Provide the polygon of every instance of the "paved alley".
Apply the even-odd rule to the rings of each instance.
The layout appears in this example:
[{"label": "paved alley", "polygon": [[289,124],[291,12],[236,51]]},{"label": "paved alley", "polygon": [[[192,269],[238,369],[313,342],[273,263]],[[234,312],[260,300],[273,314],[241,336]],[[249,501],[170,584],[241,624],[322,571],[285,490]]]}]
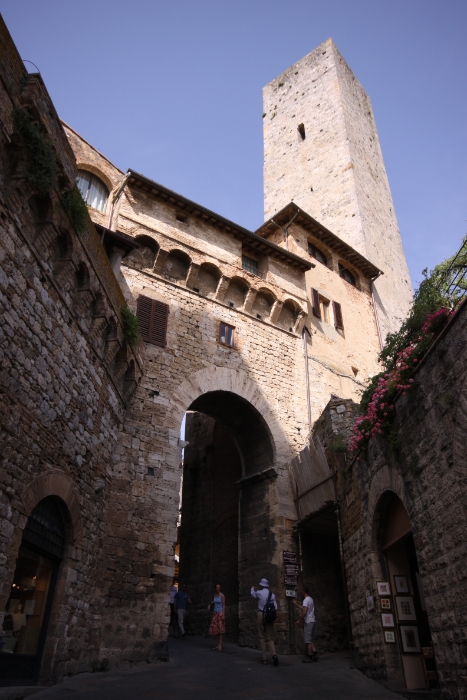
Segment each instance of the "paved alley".
[{"label": "paved alley", "polygon": [[351,660],[344,655],[329,655],[312,664],[303,664],[299,656],[281,656],[279,668],[261,665],[259,652],[232,644],[226,644],[222,654],[212,650],[213,643],[210,639],[187,637],[184,641],[170,638],[170,662],[108,673],[82,674],[33,696],[39,700],[54,700],[64,698],[90,700],[201,700],[220,700],[226,698],[249,700],[319,700],[396,700],[400,697],[367,678],[357,670],[349,668]]}]

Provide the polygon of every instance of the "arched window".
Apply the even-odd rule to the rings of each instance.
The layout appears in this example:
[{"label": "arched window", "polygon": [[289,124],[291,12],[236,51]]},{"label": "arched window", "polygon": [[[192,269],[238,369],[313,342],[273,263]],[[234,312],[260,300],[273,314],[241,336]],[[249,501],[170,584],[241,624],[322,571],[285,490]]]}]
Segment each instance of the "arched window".
[{"label": "arched window", "polygon": [[339,265],[339,275],[346,281],[350,284],[356,287],[356,281],[354,276],[347,268],[340,264]]},{"label": "arched window", "polygon": [[77,183],[78,187],[85,202],[91,207],[101,212],[105,212],[109,196],[109,191],[105,185],[97,176],[90,172],[79,169]]}]

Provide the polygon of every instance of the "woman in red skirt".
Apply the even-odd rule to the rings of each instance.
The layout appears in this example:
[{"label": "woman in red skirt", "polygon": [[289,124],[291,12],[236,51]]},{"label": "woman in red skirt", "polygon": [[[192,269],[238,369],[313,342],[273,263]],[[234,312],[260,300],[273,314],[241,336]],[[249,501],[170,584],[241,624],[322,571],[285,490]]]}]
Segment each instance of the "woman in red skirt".
[{"label": "woman in red skirt", "polygon": [[220,584],[216,584],[215,591],[212,603],[208,607],[208,611],[213,604],[213,611],[214,611],[209,630],[209,634],[217,637],[217,645],[214,650],[222,651],[222,639],[225,632],[225,597],[221,590]]}]

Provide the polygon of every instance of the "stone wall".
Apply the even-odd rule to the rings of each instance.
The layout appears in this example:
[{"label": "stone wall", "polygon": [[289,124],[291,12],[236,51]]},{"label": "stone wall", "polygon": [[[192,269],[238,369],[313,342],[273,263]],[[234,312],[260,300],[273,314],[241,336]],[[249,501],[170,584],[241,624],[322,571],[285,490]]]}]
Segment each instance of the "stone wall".
[{"label": "stone wall", "polygon": [[[1,491],[0,568],[1,576],[0,599],[1,620],[9,594],[22,534],[28,517],[38,502],[49,495],[61,500],[67,529],[67,547],[60,569],[41,670],[41,678],[53,681],[65,675],[91,669],[91,662],[99,656],[99,643],[95,633],[105,590],[96,589],[96,572],[105,547],[105,531],[112,494],[112,456],[124,410],[133,393],[142,369],[142,347],[133,352],[125,343],[120,318],[123,296],[90,220],[78,237],[61,204],[59,193],[54,190],[40,200],[28,177],[28,150],[13,129],[13,106],[28,110],[55,148],[60,164],[60,187],[71,187],[76,174],[73,154],[39,75],[28,76],[3,23],[0,27],[2,50],[0,97],[3,125],[0,142],[0,402],[0,475]],[[125,383],[125,375],[132,362],[134,381]]]},{"label": "stone wall", "polygon": [[[397,329],[408,310],[412,294],[411,285],[370,101],[330,38],[265,87],[263,93],[265,216],[267,220],[292,201],[379,267],[385,274],[375,282],[375,295],[383,336]],[[301,123],[304,127],[304,139],[297,128]]]},{"label": "stone wall", "polygon": [[[445,698],[465,698],[467,693],[465,670],[467,657],[466,630],[467,590],[465,572],[466,542],[466,474],[465,437],[467,426],[466,384],[467,380],[467,308],[464,304],[435,342],[418,369],[412,389],[396,400],[397,445],[392,447],[382,438],[372,439],[366,459],[360,458],[351,465],[343,461],[339,470],[339,485],[345,557],[354,641],[362,667],[368,675],[395,689],[405,687],[403,666],[398,646],[384,644],[378,598],[375,612],[368,612],[364,590],[368,582],[376,592],[376,582],[389,579],[388,564],[381,549],[380,530],[389,496],[396,495],[402,502],[410,518],[417,561],[422,582],[441,690]],[[320,421],[321,434],[332,435],[330,415]],[[339,433],[347,435],[352,421],[344,420],[338,428]],[[346,415],[350,418],[351,406],[347,405]]]}]

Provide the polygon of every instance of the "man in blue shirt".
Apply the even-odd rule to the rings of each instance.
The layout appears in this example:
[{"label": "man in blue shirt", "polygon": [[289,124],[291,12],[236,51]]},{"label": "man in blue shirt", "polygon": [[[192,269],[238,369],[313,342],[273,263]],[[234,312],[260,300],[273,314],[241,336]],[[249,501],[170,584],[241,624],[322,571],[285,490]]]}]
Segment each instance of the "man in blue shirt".
[{"label": "man in blue shirt", "polygon": [[181,588],[177,592],[174,597],[174,609],[177,614],[178,618],[178,623],[180,630],[182,639],[185,637],[184,623],[184,619],[187,611],[187,603],[191,604],[191,600],[188,593],[186,591],[186,584],[182,584]]}]

